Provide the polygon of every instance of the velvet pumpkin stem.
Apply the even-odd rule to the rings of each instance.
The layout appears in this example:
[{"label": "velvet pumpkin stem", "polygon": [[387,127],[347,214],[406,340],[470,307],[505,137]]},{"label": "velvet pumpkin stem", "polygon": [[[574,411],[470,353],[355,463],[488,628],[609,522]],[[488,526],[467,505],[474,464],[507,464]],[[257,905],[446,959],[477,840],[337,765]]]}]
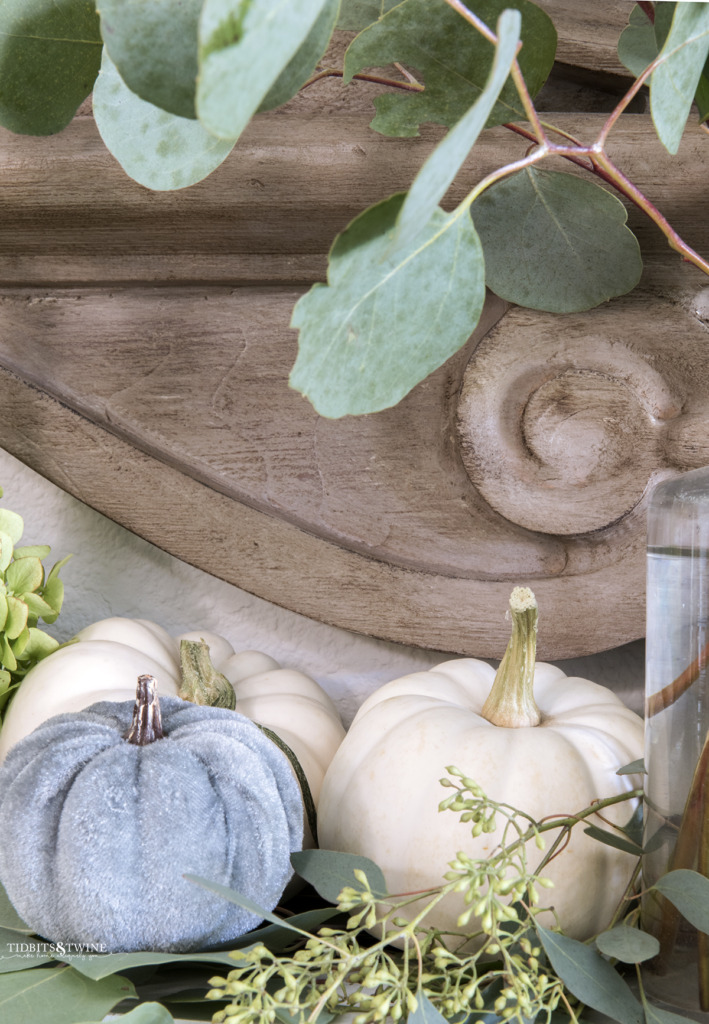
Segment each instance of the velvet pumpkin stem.
[{"label": "velvet pumpkin stem", "polygon": [[236,696],[232,685],[227,678],[214,667],[210,657],[209,647],[204,640],[196,641],[184,639],[180,643],[180,655],[182,680],[178,696],[195,704],[208,706],[223,707],[233,711],[236,707]]},{"label": "velvet pumpkin stem", "polygon": [[538,610],[536,598],[530,588],[518,587],[512,591],[509,604],[512,621],[512,633],[505,653],[497,671],[491,691],[482,709],[481,715],[494,725],[509,728],[534,727],[541,723],[541,714],[534,698],[533,689],[536,649]]},{"label": "velvet pumpkin stem", "polygon": [[128,742],[141,746],[149,744],[163,738],[163,732],[159,702],[157,694],[157,681],[153,676],[146,674],[138,677],[136,698],[131,726],[124,738]]}]

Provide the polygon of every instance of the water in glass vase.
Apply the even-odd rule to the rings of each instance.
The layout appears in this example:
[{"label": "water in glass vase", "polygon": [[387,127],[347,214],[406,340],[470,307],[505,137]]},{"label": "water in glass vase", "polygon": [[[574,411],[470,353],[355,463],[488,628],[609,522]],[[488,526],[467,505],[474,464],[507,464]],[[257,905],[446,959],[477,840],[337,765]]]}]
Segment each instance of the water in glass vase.
[{"label": "water in glass vase", "polygon": [[[646,670],[646,747],[645,854],[643,860],[643,889],[648,890],[665,872],[680,867],[706,872],[709,867],[709,821],[705,827],[705,778],[709,782],[709,571],[709,470],[702,469],[662,483],[652,493],[648,515]],[[709,1021],[709,940],[688,923],[659,894],[647,893],[642,902],[643,929],[654,933],[662,945],[660,955],[644,966],[644,985],[655,1001],[696,1020]]]}]

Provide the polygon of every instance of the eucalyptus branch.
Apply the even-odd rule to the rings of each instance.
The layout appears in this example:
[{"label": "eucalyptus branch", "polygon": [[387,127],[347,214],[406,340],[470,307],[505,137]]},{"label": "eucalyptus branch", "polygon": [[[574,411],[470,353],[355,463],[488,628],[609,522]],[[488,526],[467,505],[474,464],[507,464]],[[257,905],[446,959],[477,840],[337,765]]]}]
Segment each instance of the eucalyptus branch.
[{"label": "eucalyptus branch", "polygon": [[[550,156],[558,156],[599,177],[639,209],[659,228],[673,250],[709,277],[709,262],[684,241],[661,212],[609,157],[605,149],[608,136],[622,114],[658,66],[664,62],[666,55],[658,55],[635,80],[610,113],[594,143],[586,147],[567,131],[541,120],[529,92],[517,60],[513,62],[511,74],[532,130],[511,122],[506,123],[504,127],[536,144],[536,148],[519,160],[513,161],[496,169],[479,182],[462,202],[460,209],[468,208],[491,185]],[[483,21],[460,0],[444,1],[493,45],[497,45],[497,36]],[[353,78],[377,83],[406,91],[424,92],[426,88],[400,67],[407,80],[403,81],[366,73],[357,74]],[[344,71],[326,67],[318,72],[301,88],[306,88],[325,77],[343,77]],[[566,144],[552,143],[548,132],[565,139]],[[649,4],[645,13],[653,21],[654,11]]]},{"label": "eucalyptus branch", "polygon": [[[459,851],[439,887],[424,894],[381,897],[372,891],[365,873],[355,868],[354,879],[360,887],[346,886],[338,896],[338,910],[350,915],[344,928],[323,927],[291,956],[277,956],[261,944],[234,953],[235,967],[226,978],[211,978],[208,999],[234,999],[212,1019],[235,1024],[256,1024],[285,1012],[298,1021],[314,1023],[322,1012],[355,1014],[355,1024],[384,1024],[384,1020],[400,1021],[418,1009],[422,1000],[447,1019],[488,1011],[519,1024],[564,1005],[573,1021],[578,1018],[564,992],[564,983],[544,961],[535,923],[536,917],[547,909],[539,905],[538,887],[548,884],[537,867],[531,872],[527,865],[525,844],[532,838],[540,845],[542,831],[571,828],[603,808],[638,795],[639,790],[598,801],[572,815],[560,815],[540,823],[516,808],[490,800],[473,780],[453,767],[441,784],[455,791],[440,804],[441,810],[459,811],[461,821],[470,824],[473,835],[498,830],[497,818],[504,816],[503,838],[511,828],[515,834],[513,842],[501,843],[487,858],[476,860]],[[465,907],[458,920],[459,932],[443,931],[427,925],[427,919],[441,900],[456,893]],[[401,916],[413,896],[422,903],[408,920]],[[470,917],[476,922],[472,931],[467,927]],[[362,932],[372,933],[360,943]],[[399,953],[392,942],[404,947]]]},{"label": "eucalyptus branch", "polygon": [[[622,172],[606,154],[600,138],[588,148],[576,143],[571,146],[564,146],[548,142],[521,160],[509,164],[497,169],[480,182],[466,199],[470,203],[491,184],[512,173],[549,156],[558,156],[570,161],[599,177],[636,206],[655,224],[666,238],[670,247],[680,255],[684,261],[691,263],[709,277],[709,262],[684,240],[661,212],[629,178]],[[530,131],[515,123],[506,123],[503,127],[531,141],[537,140]],[[590,157],[590,165],[583,160],[585,156]],[[562,132],[552,126],[552,130]]]},{"label": "eucalyptus branch", "polygon": [[[592,173],[596,170],[591,159],[586,162],[580,154],[587,152],[583,144],[564,130],[546,122],[542,122],[545,129],[567,139],[574,146],[573,150],[556,152],[551,148],[551,143],[548,142],[550,155],[560,155],[565,159],[576,164],[585,170]],[[513,122],[506,122],[502,127],[534,143],[538,142],[536,136],[528,129]]]},{"label": "eucalyptus branch", "polygon": [[603,151],[595,152],[595,158],[600,169],[607,175],[607,179],[624,195],[638,206],[657,226],[667,239],[670,247],[679,254],[685,261],[690,263],[702,271],[705,275],[709,275],[709,261],[700,256],[696,251],[683,240],[661,212],[655,206],[615,165]]},{"label": "eucalyptus branch", "polygon": [[518,160],[502,166],[491,172],[476,185],[460,204],[458,209],[463,210],[470,207],[473,203],[487,188],[506,177],[517,172],[542,161],[549,155],[549,147],[543,144]]},{"label": "eucalyptus branch", "polygon": [[658,65],[663,62],[658,55],[632,84],[626,92],[621,98],[607,119],[597,139],[596,145],[601,151],[605,146],[606,140],[611,130],[621,115],[625,110]]},{"label": "eucalyptus branch", "polygon": [[[632,900],[637,898],[637,884],[640,878],[642,869],[642,862],[639,856],[638,860],[632,875],[620,900],[608,927],[612,928],[623,920],[628,921],[627,904]],[[636,919],[639,915],[639,906],[632,913]]]},{"label": "eucalyptus branch", "polygon": [[[403,81],[369,73],[358,73],[352,76],[354,80],[365,81],[410,92],[423,92],[425,87],[419,83],[401,67],[402,74],[406,75],[407,80]],[[301,86],[301,91],[326,78],[344,78],[344,70],[335,68],[325,68],[317,71]]]},{"label": "eucalyptus branch", "polygon": [[538,824],[537,829],[541,833],[560,827],[570,827],[596,814],[607,807],[636,799],[642,799],[644,792],[642,788],[636,788],[623,793],[596,801],[577,814],[561,817],[548,819]]},{"label": "eucalyptus branch", "polygon": [[709,661],[709,642],[700,651],[698,655],[688,667],[674,680],[662,689],[647,699],[645,713],[647,718],[652,717],[674,703],[697,679]]},{"label": "eucalyptus branch", "polygon": [[[658,66],[667,59],[667,55],[658,55],[627,90],[605,122],[594,144],[587,148],[571,135],[541,121],[528,90],[517,60],[513,62],[511,74],[528,119],[532,126],[532,131],[508,122],[506,128],[536,143],[537,148],[520,160],[512,162],[490,173],[468,195],[461,206],[470,206],[486,188],[505,177],[553,155],[562,157],[599,176],[640,209],[664,234],[671,248],[705,274],[709,276],[709,263],[684,241],[664,216],[630,179],[626,177],[607,155],[605,148],[608,135],[619,118]],[[447,4],[472,25],[493,45],[497,45],[497,37],[479,17],[472,12],[459,0],[444,0]],[[550,142],[546,128],[567,140],[570,145],[561,145]]]},{"label": "eucalyptus branch", "polygon": [[[534,129],[536,141],[541,145],[545,143],[546,139],[545,133],[516,58],[512,65],[511,74],[526,114]],[[496,34],[490,30],[488,26],[462,3],[461,0],[444,0],[448,5],[479,31],[482,36],[496,46],[498,41]],[[517,53],[522,45],[520,41],[517,48]]]}]

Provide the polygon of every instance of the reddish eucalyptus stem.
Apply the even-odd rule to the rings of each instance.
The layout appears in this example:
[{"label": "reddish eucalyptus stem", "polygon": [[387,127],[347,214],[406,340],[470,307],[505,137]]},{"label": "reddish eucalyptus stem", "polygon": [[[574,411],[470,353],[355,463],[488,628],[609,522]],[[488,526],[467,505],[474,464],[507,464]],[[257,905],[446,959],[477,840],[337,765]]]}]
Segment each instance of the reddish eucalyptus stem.
[{"label": "reddish eucalyptus stem", "polygon": [[645,712],[646,718],[652,717],[674,703],[694,683],[709,661],[709,643],[700,650],[698,655],[690,665],[672,682],[659,691],[648,698]]},{"label": "reddish eucalyptus stem", "polygon": [[[686,243],[658,209],[610,159],[605,152],[605,145],[608,135],[618,119],[661,61],[659,55],[633,83],[606,120],[595,143],[588,148],[564,131],[541,121],[529,93],[517,60],[512,65],[511,73],[528,119],[533,131],[509,122],[503,126],[537,144],[538,150],[493,172],[480,183],[462,204],[468,206],[490,185],[504,177],[552,155],[561,157],[598,176],[641,210],[659,229],[666,237],[671,248],[709,277],[709,263]],[[497,35],[460,0],[445,0],[449,7],[459,14],[493,45],[497,44]],[[402,81],[364,73],[353,75],[355,79],[368,81],[408,91],[423,92],[424,86],[414,81]],[[344,77],[344,71],[328,67],[318,72],[304,85],[303,89],[326,77]],[[567,139],[569,146],[550,142],[546,129]],[[652,3],[640,3],[649,21],[654,22],[654,7]]]},{"label": "reddish eucalyptus stem", "polygon": [[654,24],[655,20],[655,13],[654,4],[649,0],[638,0],[638,5],[651,23]]},{"label": "reddish eucalyptus stem", "polygon": [[[419,92],[424,91],[424,86],[415,81],[404,81],[392,79],[384,76],[380,76],[367,73],[358,73],[353,76],[353,80],[359,80],[396,88],[406,91]],[[344,78],[344,70],[333,68],[326,68],[317,72],[307,81],[301,86],[301,91],[321,80],[330,77]]]},{"label": "reddish eucalyptus stem", "polygon": [[[528,90],[517,59],[514,59],[511,70],[511,75],[516,87],[527,117],[533,127],[536,141],[543,146],[546,142],[546,134]],[[488,41],[496,46],[498,41],[496,34],[479,18],[459,0],[445,0],[446,3],[470,24]],[[522,46],[521,41],[517,47],[517,54]]]},{"label": "reddish eucalyptus stem", "polygon": [[[605,152],[601,143],[597,140],[590,148],[575,143],[569,147],[547,142],[545,155],[559,156],[574,163],[598,176],[641,210],[659,229],[666,237],[671,248],[709,277],[709,262],[698,254],[694,249],[685,242],[660,211],[640,190],[610,159]],[[528,130],[511,122],[503,126],[531,141],[536,141],[535,136]],[[590,158],[591,165],[587,164],[581,157]],[[516,163],[509,168],[517,169]]]},{"label": "reddish eucalyptus stem", "polygon": [[690,246],[683,240],[659,210],[654,205],[613,163],[604,152],[595,153],[595,161],[600,169],[607,175],[607,179],[624,195],[638,206],[656,225],[665,236],[671,248],[680,254],[685,261],[692,264],[702,271],[705,275],[709,275],[709,262],[703,258]]},{"label": "reddish eucalyptus stem", "polygon": [[[586,170],[593,173],[595,169],[589,154],[588,163],[581,158],[580,152],[586,152],[582,144],[554,126],[548,126],[551,131],[557,132],[567,138],[573,143],[574,150],[561,152],[557,154],[574,163]],[[504,123],[503,127],[510,131],[519,135],[532,142],[538,142],[535,136],[530,130],[523,127],[512,122]],[[549,141],[548,145],[550,153],[554,151],[554,144]]]}]

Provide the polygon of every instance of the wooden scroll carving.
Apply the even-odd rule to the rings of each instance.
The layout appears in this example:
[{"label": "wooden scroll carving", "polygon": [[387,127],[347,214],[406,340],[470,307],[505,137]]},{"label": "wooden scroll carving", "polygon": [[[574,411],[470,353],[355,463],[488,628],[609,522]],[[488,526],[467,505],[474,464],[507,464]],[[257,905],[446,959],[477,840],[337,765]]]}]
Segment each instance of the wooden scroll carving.
[{"label": "wooden scroll carving", "polygon": [[[644,634],[644,506],[653,480],[709,461],[706,285],[698,271],[681,266],[657,231],[631,212],[648,264],[640,291],[599,309],[561,317],[515,308],[490,296],[480,327],[462,351],[391,410],[363,418],[324,421],[286,384],[296,351],[296,335],[288,326],[293,304],[312,281],[324,278],[326,252],[336,232],[365,206],[407,185],[441,133],[427,128],[419,140],[382,139],[367,129],[368,116],[298,117],[292,114],[257,117],[229,160],[210,179],[180,194],[153,194],[127,179],[102,146],[89,116],[51,140],[0,138],[0,392],[4,448],[89,505],[186,561],[276,603],[336,625],[387,639],[479,656],[499,657],[506,641],[505,609],[512,585],[530,584],[540,600],[540,656],[562,658],[607,649]],[[664,154],[645,115],[633,115],[614,132],[614,156],[696,248],[709,248],[709,223],[703,218],[706,140],[691,132],[675,162]],[[486,135],[445,202],[452,205],[472,183],[524,145],[500,129]],[[593,137],[602,117],[554,118],[579,137]]]}]

